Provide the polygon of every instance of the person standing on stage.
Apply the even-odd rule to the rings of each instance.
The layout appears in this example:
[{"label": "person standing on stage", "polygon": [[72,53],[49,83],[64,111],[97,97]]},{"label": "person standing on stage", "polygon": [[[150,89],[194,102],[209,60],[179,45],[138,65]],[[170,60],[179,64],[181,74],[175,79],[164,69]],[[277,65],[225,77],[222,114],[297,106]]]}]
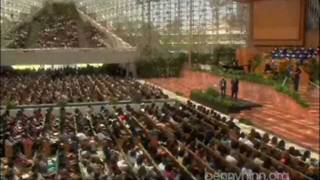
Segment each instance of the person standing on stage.
[{"label": "person standing on stage", "polygon": [[235,99],[237,99],[238,95],[239,87],[239,81],[236,77],[235,79],[232,79],[231,82],[231,97]]},{"label": "person standing on stage", "polygon": [[297,66],[294,73],[294,90],[297,91],[298,91],[299,87],[300,80],[301,68],[300,70],[299,66]]},{"label": "person standing on stage", "polygon": [[235,80],[235,99],[239,98],[238,97],[239,85],[239,80],[237,77]]},{"label": "person standing on stage", "polygon": [[223,78],[222,78],[219,83],[220,89],[220,93],[221,97],[225,97],[226,94],[227,84],[226,80]]},{"label": "person standing on stage", "polygon": [[292,66],[293,65],[289,64],[286,69],[285,78],[282,84],[283,87],[290,78],[292,73]]},{"label": "person standing on stage", "polygon": [[231,97],[234,98],[235,96],[235,79],[231,79]]}]

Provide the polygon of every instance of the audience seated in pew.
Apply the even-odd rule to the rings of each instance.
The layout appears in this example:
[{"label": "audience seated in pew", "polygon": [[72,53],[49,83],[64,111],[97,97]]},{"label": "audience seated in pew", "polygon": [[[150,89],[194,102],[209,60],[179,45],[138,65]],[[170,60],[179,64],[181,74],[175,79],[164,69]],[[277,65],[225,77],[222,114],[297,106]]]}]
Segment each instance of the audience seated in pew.
[{"label": "audience seated in pew", "polygon": [[50,70],[24,74],[14,73],[5,73],[1,74],[1,85],[2,87],[0,91],[1,99],[1,105],[5,105],[9,102],[19,105],[40,104],[48,104],[57,103],[62,101],[70,103],[75,102],[111,101],[118,100],[130,100],[139,101],[149,99],[155,99],[168,98],[161,90],[146,84],[142,84],[132,79],[122,79],[101,73],[97,74],[92,73],[90,74],[79,74],[76,72],[68,73],[63,69],[61,70]]},{"label": "audience seated in pew", "polygon": [[[314,173],[314,168],[318,170],[319,165],[319,161],[315,164],[311,164],[307,162],[302,160],[306,158],[295,158],[293,154],[289,152],[293,152],[293,147],[289,148],[290,149],[285,149],[285,144],[283,140],[277,141],[279,140],[275,137],[274,137],[270,140],[269,136],[267,139],[267,134],[266,134],[262,136],[257,132],[253,130],[252,130],[248,137],[254,137],[251,139],[252,143],[258,142],[262,142],[263,143],[259,146],[261,151],[266,151],[265,153],[270,156],[270,157],[282,162],[284,164],[297,170],[299,170],[303,173],[307,174],[306,173],[312,171],[310,170],[311,168]],[[226,122],[221,117],[221,116],[214,112],[210,112],[203,107],[199,107],[198,110],[206,116],[210,116],[219,121],[222,122],[221,125]],[[301,156],[303,153],[299,152],[298,150],[294,150],[294,154],[297,156]],[[304,156],[310,156],[310,152],[305,150],[304,154],[307,154]],[[241,138],[239,140],[243,141],[245,137],[244,134],[241,134]],[[189,106],[194,107],[196,107],[190,102],[189,101]],[[264,137],[265,142],[261,141],[261,137]]]},{"label": "audience seated in pew", "polygon": [[[130,106],[122,107],[113,107],[112,111],[102,107],[99,112],[90,107],[85,111],[60,109],[60,115],[53,113],[51,108],[45,112],[39,108],[31,114],[27,114],[22,108],[15,116],[8,111],[1,116],[1,120],[6,122],[9,137],[8,150],[12,145],[14,153],[6,152],[6,157],[1,159],[5,164],[5,176],[10,177],[25,177],[29,179],[42,176],[46,179],[60,178],[65,179],[80,179],[80,175],[86,179],[103,179],[109,177],[113,179],[187,179],[204,179],[205,172],[232,172],[248,176],[252,172],[267,173],[288,173],[286,178],[295,179],[303,179],[308,178],[317,179],[319,175],[319,162],[315,160],[310,161],[310,151],[301,152],[293,147],[286,148],[285,142],[266,134],[261,134],[254,129],[248,134],[243,133],[235,124],[233,119],[228,119],[213,111],[208,110],[203,107],[197,107],[190,103],[186,105],[178,103],[174,105],[165,104],[161,106],[152,105],[142,105],[140,109],[136,110]],[[44,147],[49,144],[49,151]],[[26,130],[33,126],[32,131]],[[32,156],[28,155],[31,148]],[[45,138],[51,139],[48,142]],[[56,167],[51,166],[56,163]]]}]

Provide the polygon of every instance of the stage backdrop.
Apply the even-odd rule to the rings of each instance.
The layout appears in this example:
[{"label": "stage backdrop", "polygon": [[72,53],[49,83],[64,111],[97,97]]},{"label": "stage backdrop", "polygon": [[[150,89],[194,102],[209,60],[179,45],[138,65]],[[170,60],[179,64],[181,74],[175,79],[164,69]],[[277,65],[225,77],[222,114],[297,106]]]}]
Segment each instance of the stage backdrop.
[{"label": "stage backdrop", "polygon": [[252,20],[251,26],[252,30],[252,42],[254,46],[273,46],[277,45],[282,46],[296,46],[303,45],[304,41],[304,31],[305,14],[306,0],[260,0],[253,2],[251,14]]}]

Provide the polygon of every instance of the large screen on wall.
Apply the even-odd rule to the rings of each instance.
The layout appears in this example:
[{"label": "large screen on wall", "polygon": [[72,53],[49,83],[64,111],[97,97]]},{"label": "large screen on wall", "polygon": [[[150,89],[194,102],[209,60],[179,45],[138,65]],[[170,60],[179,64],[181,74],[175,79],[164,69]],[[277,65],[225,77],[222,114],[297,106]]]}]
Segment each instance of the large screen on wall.
[{"label": "large screen on wall", "polygon": [[254,1],[252,11],[252,36],[253,44],[258,45],[302,45],[304,37],[304,29],[305,7],[305,0],[260,0],[258,1]]}]

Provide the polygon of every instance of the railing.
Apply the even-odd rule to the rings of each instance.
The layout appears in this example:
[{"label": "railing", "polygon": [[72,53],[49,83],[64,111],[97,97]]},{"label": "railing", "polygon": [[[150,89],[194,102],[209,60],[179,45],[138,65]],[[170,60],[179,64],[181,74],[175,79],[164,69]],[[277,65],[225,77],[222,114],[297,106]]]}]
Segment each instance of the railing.
[{"label": "railing", "polygon": [[[28,52],[37,51],[50,50],[54,51],[52,50],[79,50],[77,51],[81,50],[86,51],[84,50],[89,50],[94,49],[92,48],[80,48],[66,47],[67,48],[62,47],[64,48],[60,47],[62,48],[56,47],[57,48],[53,47],[51,48],[36,48],[20,49],[22,48],[18,49],[6,48],[1,49],[1,51],[19,51]],[[106,48],[93,48],[95,49],[104,49]]]},{"label": "railing", "polygon": [[[149,100],[143,100],[139,102],[135,102],[130,100],[123,100],[115,102],[106,101],[94,102],[85,102],[71,103],[67,103],[63,106],[66,108],[82,108],[90,106],[114,106],[125,105],[129,104],[132,105],[149,104],[156,103],[154,104],[163,103],[174,103],[177,101],[170,99],[151,99]],[[22,108],[25,109],[47,108],[57,108],[62,107],[58,104],[42,104],[36,105],[38,104],[34,104],[32,105],[18,105],[16,106],[11,108],[11,110],[18,110]],[[0,112],[2,113],[6,108],[5,106],[1,105],[0,108]]]},{"label": "railing", "polygon": [[110,64],[117,63],[115,64],[128,63],[132,63],[136,61],[137,52],[135,49],[129,48],[109,49],[105,48],[52,48],[48,49],[1,49],[1,65],[16,65],[21,64],[25,65],[30,64],[60,64],[58,65],[67,64],[76,64],[83,63],[81,64],[99,63]]}]

